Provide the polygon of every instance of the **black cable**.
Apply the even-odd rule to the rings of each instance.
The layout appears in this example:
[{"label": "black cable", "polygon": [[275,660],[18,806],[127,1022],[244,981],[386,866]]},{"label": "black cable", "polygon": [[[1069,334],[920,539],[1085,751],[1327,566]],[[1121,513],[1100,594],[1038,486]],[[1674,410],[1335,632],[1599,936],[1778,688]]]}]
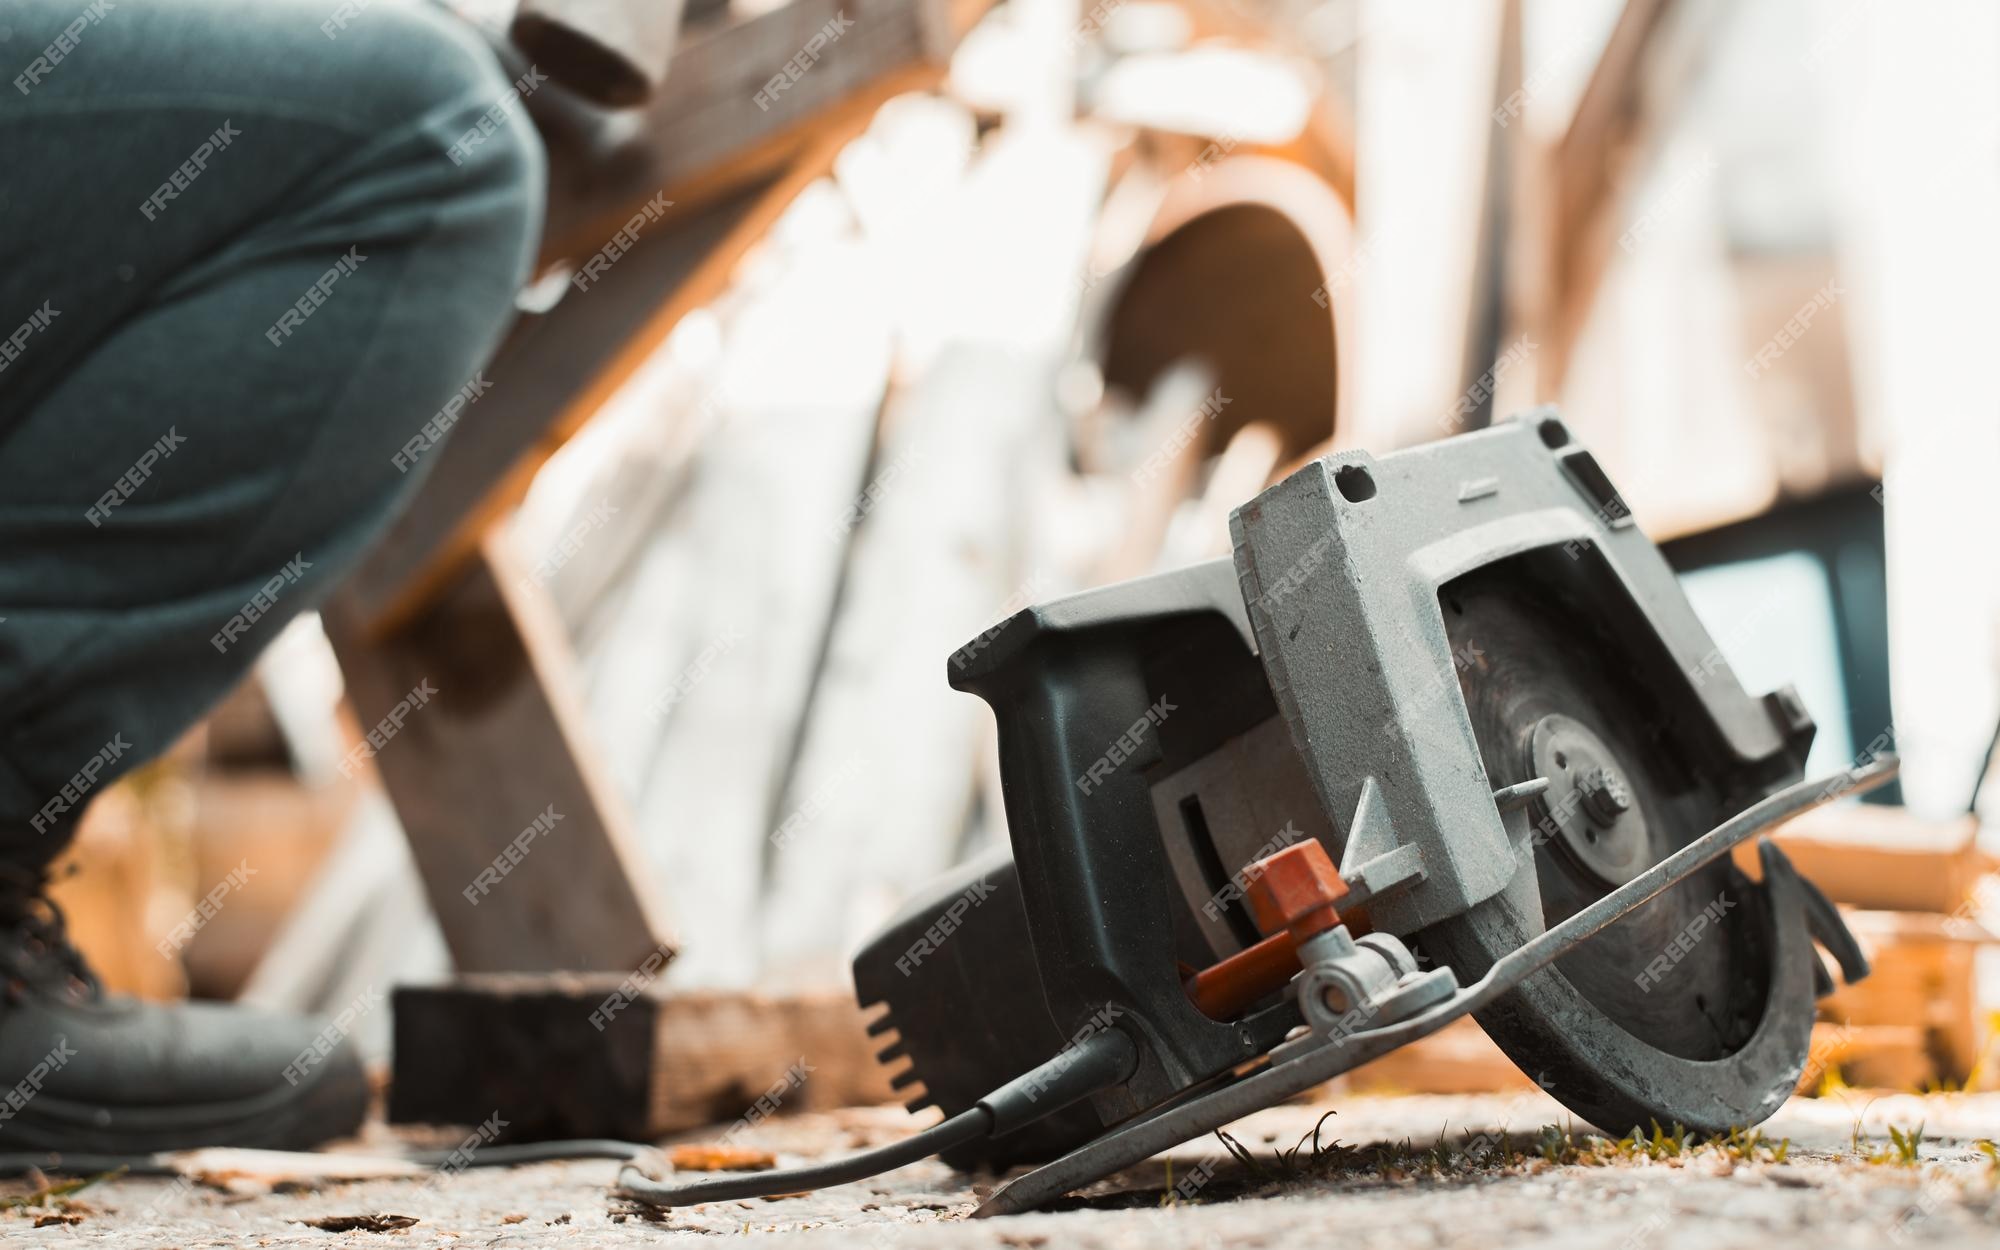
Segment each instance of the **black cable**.
[{"label": "black cable", "polygon": [[701,1179],[677,1184],[651,1179],[630,1166],[621,1171],[618,1188],[621,1194],[657,1207],[691,1206],[701,1203],[795,1193],[858,1181],[986,1137],[1002,1135],[1044,1118],[1129,1077],[1138,1060],[1135,1046],[1122,1031],[1110,1027],[1091,1034],[1036,1068],[986,1095],[976,1105],[906,1140],[830,1162],[789,1169]]},{"label": "black cable", "polygon": [[625,1195],[658,1207],[688,1206],[701,1203],[799,1192],[848,1183],[913,1163],[950,1148],[986,1137],[991,1131],[992,1115],[982,1107],[977,1106],[904,1140],[838,1160],[786,1170],[715,1176],[676,1184],[652,1180],[629,1166],[620,1173],[618,1190]]},{"label": "black cable", "polygon": [[440,1150],[413,1152],[399,1157],[429,1168],[453,1165],[462,1168],[494,1167],[579,1159],[612,1159],[630,1161],[655,1152],[656,1148],[645,1144],[608,1139],[573,1139],[504,1145],[488,1144],[461,1152]]}]

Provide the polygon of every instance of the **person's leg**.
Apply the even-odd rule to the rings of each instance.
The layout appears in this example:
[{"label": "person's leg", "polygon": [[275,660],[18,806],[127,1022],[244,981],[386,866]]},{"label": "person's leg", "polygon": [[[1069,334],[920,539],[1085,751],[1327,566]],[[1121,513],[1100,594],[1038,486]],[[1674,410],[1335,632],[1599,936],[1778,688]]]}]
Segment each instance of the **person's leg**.
[{"label": "person's leg", "polygon": [[325,595],[381,529],[424,471],[394,463],[398,449],[479,371],[509,317],[533,250],[542,201],[540,147],[490,52],[446,15],[385,0],[358,10],[314,0],[198,0],[96,7],[73,0],[25,0],[0,16],[0,410],[0,859],[53,856],[91,791],[163,750],[236,680],[287,619]]},{"label": "person's leg", "polygon": [[40,891],[42,874],[91,796],[121,772],[163,750],[245,670],[286,620],[324,595],[387,522],[424,470],[397,465],[396,452],[478,372],[503,329],[534,249],[543,195],[541,149],[488,50],[445,16],[383,0],[366,7],[317,0],[199,0],[101,5],[85,0],[16,0],[0,8],[0,1089],[33,1075],[38,1093],[0,1122],[0,1149],[135,1152],[214,1144],[300,1148],[356,1126],[368,1087],[343,1027],[216,1004],[147,1005],[99,993]]}]

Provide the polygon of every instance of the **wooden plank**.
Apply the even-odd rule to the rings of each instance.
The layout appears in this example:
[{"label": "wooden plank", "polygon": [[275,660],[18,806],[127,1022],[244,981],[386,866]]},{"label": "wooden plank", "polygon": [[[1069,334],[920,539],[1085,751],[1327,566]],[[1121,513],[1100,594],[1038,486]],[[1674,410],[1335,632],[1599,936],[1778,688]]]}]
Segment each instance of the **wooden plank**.
[{"label": "wooden plank", "polygon": [[1359,305],[1368,310],[1357,326],[1356,351],[1342,358],[1356,370],[1360,389],[1343,442],[1384,451],[1464,429],[1457,405],[1493,361],[1471,363],[1485,296],[1497,127],[1493,119],[1507,34],[1506,5],[1422,6],[1391,0],[1362,0],[1359,23],[1369,34],[1358,44],[1356,212],[1368,261],[1353,274]]},{"label": "wooden plank", "polygon": [[358,786],[340,777],[325,785],[304,785],[288,770],[274,768],[228,769],[212,767],[190,783],[193,806],[191,845],[193,904],[246,866],[251,874],[230,890],[224,905],[178,951],[194,997],[232,998],[237,995],[295,904],[306,894],[358,799]]},{"label": "wooden plank", "polygon": [[504,1141],[607,1137],[638,1141],[727,1120],[757,1106],[772,1114],[893,1101],[888,1072],[875,1058],[861,1009],[845,991],[788,996],[723,993],[663,993],[642,969],[629,977],[560,975],[464,978],[442,987],[401,987],[394,993],[395,1065],[387,1115],[393,1123],[480,1124],[499,1110]]},{"label": "wooden plank", "polygon": [[1627,0],[1548,169],[1549,209],[1543,220],[1549,233],[1543,252],[1549,266],[1536,384],[1540,399],[1558,399],[1571,355],[1610,262],[1625,191],[1691,93],[1706,48],[1722,15],[1713,0]]},{"label": "wooden plank", "polygon": [[[857,110],[867,112],[894,93],[935,82],[966,13],[945,10],[932,0],[792,0],[760,12],[697,23],[680,32],[663,87],[639,113],[607,116],[528,98],[551,149],[551,194],[543,251],[544,261],[588,255],[619,227],[636,206],[663,192],[682,208],[772,174],[821,142],[829,125]],[[776,92],[766,90],[810,41],[816,44],[808,70]]]},{"label": "wooden plank", "polygon": [[[514,581],[506,556],[488,533],[498,514],[520,497],[535,469],[652,354],[686,313],[720,293],[741,258],[888,96],[934,78],[939,41],[927,2],[892,4],[863,11],[803,77],[769,99],[757,98],[769,82],[748,77],[782,65],[845,11],[817,0],[801,0],[769,14],[691,35],[638,143],[606,151],[602,132],[551,143],[555,178],[544,257],[596,249],[637,204],[662,195],[686,206],[671,228],[646,235],[588,290],[516,329],[492,370],[496,393],[445,449],[417,500],[326,613],[361,721],[370,725],[436,668],[458,672],[474,692],[470,698],[439,692],[439,711],[381,766],[453,955],[461,969],[623,968],[667,942],[660,905],[639,871],[630,818],[591,750],[570,680],[571,661],[540,587]],[[571,846],[564,856],[521,861],[528,880],[503,902],[480,908],[451,894],[480,880],[543,812],[565,814]],[[472,624],[490,663],[483,672],[456,665],[451,635]],[[555,878],[556,889],[527,891],[541,875]]]},{"label": "wooden plank", "polygon": [[[946,684],[947,657],[997,620],[1047,592],[1017,526],[1025,483],[1061,470],[1058,451],[1043,437],[1048,380],[1066,328],[1057,314],[1082,269],[1108,174],[1106,147],[1090,134],[1053,128],[997,139],[972,156],[961,177],[946,177],[946,159],[967,160],[960,142],[971,135],[940,116],[929,131],[886,140],[873,162],[843,165],[842,188],[859,204],[873,254],[889,261],[918,212],[956,223],[960,236],[939,236],[924,286],[905,290],[890,316],[911,321],[933,309],[980,310],[935,322],[935,356],[903,336],[902,378],[885,408],[872,464],[850,485],[845,571],[794,748],[781,776],[769,820],[761,933],[765,974],[811,985],[844,976],[845,955],[884,918],[892,898],[920,888],[956,861],[976,801],[973,760],[992,721],[984,707]],[[976,250],[954,246],[954,237],[978,238]],[[929,203],[911,204],[913,185]]]},{"label": "wooden plank", "polygon": [[162,958],[157,945],[212,883],[172,879],[163,852],[186,836],[186,829],[171,823],[177,803],[147,800],[149,795],[171,795],[179,787],[188,752],[181,750],[177,758],[149,765],[147,771],[105,790],[86,810],[73,841],[52,867],[50,897],[65,915],[68,934],[92,964],[106,988],[148,999],[169,1000],[184,996],[187,986],[179,962]]},{"label": "wooden plank", "polygon": [[[374,760],[403,824],[456,966],[466,971],[607,970],[632,968],[652,950],[670,945],[663,909],[646,881],[628,813],[589,745],[583,712],[576,700],[573,662],[550,603],[496,537],[488,538],[476,559],[419,620],[387,636],[369,636],[362,623],[336,605],[324,618],[360,722],[383,732]],[[383,720],[401,707],[401,726],[390,735]]]},{"label": "wooden plank", "polygon": [[[603,758],[635,806],[646,847],[678,924],[701,939],[673,969],[676,985],[744,985],[758,975],[763,862],[774,839],[812,824],[827,795],[807,794],[799,811],[776,810],[841,576],[844,529],[870,483],[869,448],[890,370],[896,323],[882,300],[854,296],[882,276],[878,253],[850,231],[841,189],[814,187],[759,252],[755,279],[710,306],[701,352],[677,354],[607,408],[602,427],[560,467],[561,487],[532,497],[513,528],[531,542],[560,535],[605,500],[618,506],[618,518],[551,581],[569,613],[593,576],[581,566],[624,545],[617,587],[588,617],[574,617],[592,722],[606,728]],[[627,420],[630,402],[666,421],[712,427],[688,458],[678,486],[657,502],[634,496],[627,473],[661,437],[656,427],[639,436]],[[899,113],[951,106],[906,99]],[[880,145],[873,139],[848,150],[855,161]],[[904,195],[900,207],[933,214]]]},{"label": "wooden plank", "polygon": [[[1964,810],[2000,713],[2000,647],[1995,647],[1995,604],[2000,602],[2000,562],[1978,547],[1968,560],[1965,536],[2000,531],[2000,493],[1993,490],[1993,467],[2000,462],[2000,427],[1989,404],[1962,400],[1987,393],[1991,276],[2000,270],[2000,239],[1986,225],[2000,216],[2000,182],[1991,156],[2000,124],[2000,81],[1993,72],[1994,49],[2000,48],[2000,7],[1989,5],[1909,5],[1887,9],[1814,6],[1822,33],[1801,32],[1824,73],[1825,151],[1839,154],[1840,224],[1834,239],[1844,290],[1836,318],[1851,335],[1858,414],[1869,456],[1884,461],[1885,596],[1895,615],[1888,647],[1897,737],[1910,747],[1898,782],[1910,805],[1935,815]],[[1989,786],[1982,803],[1989,826],[2000,819],[2000,789]]]}]

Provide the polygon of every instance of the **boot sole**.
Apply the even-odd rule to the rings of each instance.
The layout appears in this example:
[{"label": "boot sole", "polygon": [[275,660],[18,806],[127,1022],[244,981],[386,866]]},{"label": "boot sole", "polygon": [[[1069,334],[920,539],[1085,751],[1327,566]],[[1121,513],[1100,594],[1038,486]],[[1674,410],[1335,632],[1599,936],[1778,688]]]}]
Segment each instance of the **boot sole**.
[{"label": "boot sole", "polygon": [[301,1150],[356,1132],[366,1115],[370,1091],[362,1065],[351,1047],[342,1047],[295,1086],[287,1085],[247,1098],[204,1104],[118,1106],[63,1100],[45,1092],[30,1099],[10,1120],[0,1124],[0,1150],[140,1155],[209,1147]]}]

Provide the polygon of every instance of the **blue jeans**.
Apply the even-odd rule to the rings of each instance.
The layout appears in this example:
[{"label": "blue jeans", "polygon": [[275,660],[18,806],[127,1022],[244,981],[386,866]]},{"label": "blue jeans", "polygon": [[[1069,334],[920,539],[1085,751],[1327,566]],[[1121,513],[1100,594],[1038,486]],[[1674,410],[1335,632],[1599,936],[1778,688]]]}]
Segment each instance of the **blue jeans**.
[{"label": "blue jeans", "polygon": [[11,0],[0,8],[0,860],[42,862],[59,850],[83,807],[111,779],[163,751],[234,683],[287,620],[323,599],[407,499],[433,457],[397,456],[452,397],[478,382],[533,259],[544,198],[543,152],[494,57],[474,33],[437,11],[388,0]]}]

